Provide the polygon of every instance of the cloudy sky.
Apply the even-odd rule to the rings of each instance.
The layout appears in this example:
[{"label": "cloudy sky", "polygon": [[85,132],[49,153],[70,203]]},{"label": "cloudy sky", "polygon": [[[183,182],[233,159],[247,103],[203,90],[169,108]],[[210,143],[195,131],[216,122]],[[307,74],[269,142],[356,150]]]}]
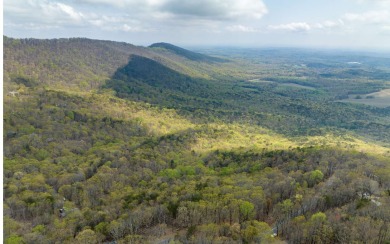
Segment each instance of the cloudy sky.
[{"label": "cloudy sky", "polygon": [[139,45],[146,45],[162,41],[187,46],[199,45],[214,46],[286,46],[363,49],[368,48],[378,50],[390,50],[390,0],[3,0],[4,16],[4,35],[12,37],[54,38],[67,37],[82,37],[123,41]]}]

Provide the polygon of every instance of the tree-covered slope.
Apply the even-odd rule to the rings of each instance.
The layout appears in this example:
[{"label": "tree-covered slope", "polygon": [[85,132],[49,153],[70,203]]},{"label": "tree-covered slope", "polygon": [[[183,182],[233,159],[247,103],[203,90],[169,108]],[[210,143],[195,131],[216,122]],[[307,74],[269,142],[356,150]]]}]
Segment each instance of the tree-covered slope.
[{"label": "tree-covered slope", "polygon": [[160,48],[165,49],[174,53],[180,56],[182,56],[193,61],[208,62],[222,62],[226,61],[220,58],[213,57],[206,55],[190,51],[168,43],[155,43],[153,44],[148,47],[153,48]]},{"label": "tree-covered slope", "polygon": [[[136,47],[129,44],[81,39],[39,40],[24,40],[5,38],[4,53],[4,222],[4,243],[11,243],[319,243],[385,243],[389,240],[390,168],[388,140],[389,136],[389,109],[341,103],[335,99],[334,85],[350,91],[367,87],[383,88],[387,83],[366,77],[353,83],[351,79],[318,78],[319,69],[307,67],[296,69],[288,65],[298,58],[278,56],[257,59],[248,54],[243,56],[228,54],[230,62],[193,61],[179,54],[157,48]],[[314,59],[302,55],[301,60]]]},{"label": "tree-covered slope", "polygon": [[[223,80],[215,80],[193,77],[171,69],[156,61],[144,57],[132,56],[128,64],[118,70],[106,83],[105,88],[112,88],[119,97],[137,101],[144,101],[156,105],[177,109],[181,114],[197,120],[208,121],[220,120],[225,121],[250,121],[254,124],[263,126],[289,136],[308,135],[323,135],[329,131],[351,131],[362,136],[381,141],[388,142],[390,130],[389,118],[390,108],[373,108],[359,106],[338,102],[333,98],[331,93],[323,88],[313,88],[293,83],[287,83],[295,80],[295,78],[267,78],[271,83],[260,83],[238,80],[233,81]],[[375,89],[374,85],[371,89]]]},{"label": "tree-covered slope", "polygon": [[4,66],[5,74],[5,81],[17,79],[20,77],[26,77],[42,84],[48,84],[51,86],[57,86],[83,88],[95,88],[101,85],[101,82],[113,74],[117,68],[127,63],[129,55],[134,53],[145,52],[134,46],[129,44],[104,41],[98,41],[92,42],[91,40],[78,38],[70,39],[41,40],[31,39],[15,39],[4,37],[4,59],[7,61]]},{"label": "tree-covered slope", "polygon": [[[112,241],[140,243],[175,240],[183,242],[277,242],[281,240],[305,243],[327,241],[338,243],[366,240],[384,241],[388,236],[387,227],[389,196],[389,160],[379,155],[386,154],[386,150],[378,151],[378,157],[355,151],[371,153],[379,147],[353,143],[353,138],[330,137],[318,142],[295,142],[261,128],[247,125],[195,124],[176,114],[173,110],[161,109],[116,98],[108,94],[71,94],[57,91],[30,91],[29,95],[5,98],[4,201],[5,241],[17,240],[29,243],[42,243],[107,242]],[[371,226],[363,237],[357,228],[366,228],[367,221]],[[338,144],[338,148],[326,146],[331,141]],[[345,235],[345,229],[353,229]],[[270,237],[276,232],[279,237]]]},{"label": "tree-covered slope", "polygon": [[4,47],[4,59],[8,61],[4,65],[5,74],[4,78],[5,82],[5,87],[7,91],[14,88],[8,88],[9,81],[13,82],[20,83],[20,79],[28,79],[34,83],[45,84],[51,87],[61,87],[74,90],[86,90],[97,89],[104,84],[106,80],[114,75],[116,71],[127,64],[131,55],[148,58],[162,64],[167,67],[182,73],[186,73],[191,76],[201,76],[196,66],[190,67],[185,67],[180,64],[180,56],[171,55],[167,56],[160,52],[156,52],[152,49],[119,42],[93,40],[82,38],[58,39],[45,40],[31,39],[16,39],[3,37]]}]

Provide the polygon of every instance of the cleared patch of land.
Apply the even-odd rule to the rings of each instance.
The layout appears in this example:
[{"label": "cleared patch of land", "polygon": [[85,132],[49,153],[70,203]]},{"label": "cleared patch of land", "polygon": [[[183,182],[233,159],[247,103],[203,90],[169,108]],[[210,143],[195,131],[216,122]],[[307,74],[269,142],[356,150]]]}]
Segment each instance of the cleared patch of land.
[{"label": "cleared patch of land", "polygon": [[384,90],[377,92],[372,93],[363,95],[350,95],[348,99],[344,99],[343,101],[347,102],[363,104],[384,108],[385,107],[389,107],[390,105],[390,89],[384,89]]},{"label": "cleared patch of land", "polygon": [[304,89],[315,90],[315,88],[308,86],[306,86],[294,83],[282,83],[273,81],[257,79],[253,79],[251,80],[247,80],[250,82],[263,83],[272,84],[276,84],[280,86],[284,86],[298,88]]},{"label": "cleared patch of land", "polygon": [[251,80],[247,80],[250,82],[265,83],[274,83],[276,82],[264,80],[258,79],[253,79]]},{"label": "cleared patch of land", "polygon": [[306,86],[294,83],[283,83],[278,85],[291,87],[304,89],[315,90],[315,88],[308,86]]}]

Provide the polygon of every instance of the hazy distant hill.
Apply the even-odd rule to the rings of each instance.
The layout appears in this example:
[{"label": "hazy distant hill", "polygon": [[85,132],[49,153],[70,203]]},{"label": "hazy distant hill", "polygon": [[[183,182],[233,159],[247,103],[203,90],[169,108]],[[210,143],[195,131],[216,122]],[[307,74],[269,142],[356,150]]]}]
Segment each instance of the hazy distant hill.
[{"label": "hazy distant hill", "polygon": [[194,61],[209,62],[226,62],[223,59],[209,56],[202,54],[190,51],[176,46],[168,43],[156,43],[149,46],[151,48],[160,48],[168,50],[178,55],[182,56],[186,58]]}]

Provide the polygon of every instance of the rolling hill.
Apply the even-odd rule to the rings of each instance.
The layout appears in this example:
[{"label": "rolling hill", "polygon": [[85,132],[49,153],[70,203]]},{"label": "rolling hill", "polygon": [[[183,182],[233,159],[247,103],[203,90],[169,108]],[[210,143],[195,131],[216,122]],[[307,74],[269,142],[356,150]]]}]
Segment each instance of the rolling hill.
[{"label": "rolling hill", "polygon": [[225,62],[226,60],[219,58],[206,55],[190,51],[168,43],[156,43],[149,46],[151,48],[157,48],[164,49],[176,54],[177,55],[182,56],[188,59],[193,61],[206,62],[210,63],[213,62]]},{"label": "rolling hill", "polygon": [[[390,108],[340,102],[340,96],[377,92],[388,87],[386,62],[371,56],[369,66],[360,65],[357,73],[335,63],[345,61],[332,54],[327,55],[297,50],[216,50],[212,53],[199,54],[163,42],[142,48],[131,44],[78,38],[48,40],[4,38],[4,243],[194,243],[386,243],[390,238],[389,226],[390,182]],[[327,65],[308,66],[314,60]],[[325,71],[333,75],[324,78]],[[379,70],[374,76],[372,69]]]}]

